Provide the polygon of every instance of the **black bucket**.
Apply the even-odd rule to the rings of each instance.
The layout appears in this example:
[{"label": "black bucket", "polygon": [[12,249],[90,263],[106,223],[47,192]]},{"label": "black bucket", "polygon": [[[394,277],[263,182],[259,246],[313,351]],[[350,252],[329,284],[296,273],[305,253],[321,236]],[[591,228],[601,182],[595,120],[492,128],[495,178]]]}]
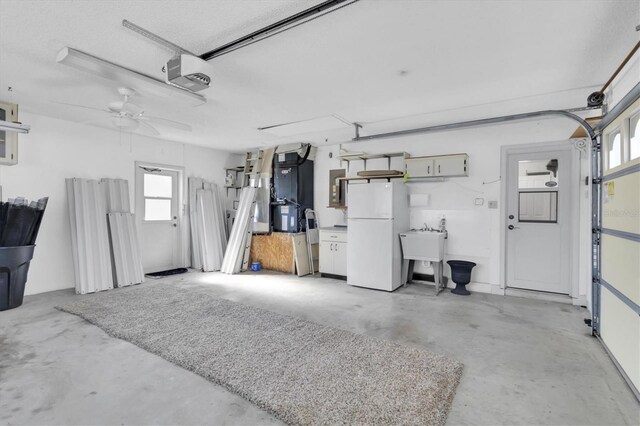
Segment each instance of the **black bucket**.
[{"label": "black bucket", "polygon": [[35,245],[28,246],[8,247],[0,247],[0,311],[11,309],[18,307],[22,304],[29,266],[34,253]]},{"label": "black bucket", "polygon": [[468,295],[471,293],[464,287],[470,282],[471,276],[471,272],[476,263],[467,261],[457,260],[451,260],[446,262],[451,266],[451,280],[456,284],[456,288],[452,290],[452,293],[460,295]]}]

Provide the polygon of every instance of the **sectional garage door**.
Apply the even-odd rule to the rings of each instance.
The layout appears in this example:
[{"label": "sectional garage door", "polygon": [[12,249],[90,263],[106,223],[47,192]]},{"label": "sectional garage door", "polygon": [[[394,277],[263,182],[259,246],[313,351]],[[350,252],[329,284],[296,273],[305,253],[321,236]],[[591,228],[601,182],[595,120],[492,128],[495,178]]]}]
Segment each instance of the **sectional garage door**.
[{"label": "sectional garage door", "polygon": [[601,163],[603,172],[600,180],[600,226],[594,230],[599,243],[599,272],[595,274],[594,299],[598,304],[594,308],[594,329],[638,397],[640,386],[640,100],[636,100],[603,129],[601,139]]}]

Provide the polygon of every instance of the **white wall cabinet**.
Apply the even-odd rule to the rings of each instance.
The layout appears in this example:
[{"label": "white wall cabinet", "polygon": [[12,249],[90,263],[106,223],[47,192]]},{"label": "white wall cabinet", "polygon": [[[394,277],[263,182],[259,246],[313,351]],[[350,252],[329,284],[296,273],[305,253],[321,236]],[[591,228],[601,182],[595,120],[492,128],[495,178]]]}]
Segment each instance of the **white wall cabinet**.
[{"label": "white wall cabinet", "polygon": [[343,231],[326,230],[320,229],[320,236],[319,269],[321,274],[337,275],[346,277],[347,273],[347,234],[346,229]]},{"label": "white wall cabinet", "polygon": [[419,157],[417,158],[410,158],[406,160],[406,172],[409,178],[420,177],[430,177],[434,176],[434,157]]},{"label": "white wall cabinet", "polygon": [[435,157],[434,166],[434,176],[468,176],[468,155],[464,154],[459,154],[457,155],[452,155]]},{"label": "white wall cabinet", "polygon": [[469,172],[468,163],[468,154],[454,154],[448,155],[410,158],[406,159],[406,172],[409,179],[416,178],[441,177],[468,176]]},{"label": "white wall cabinet", "polygon": [[[18,135],[16,132],[10,131],[0,130],[0,164],[9,165],[13,165],[17,163],[18,159],[18,146],[17,141]],[[16,104],[5,103],[0,101],[0,120],[10,122],[14,122],[18,120],[18,108]]]}]

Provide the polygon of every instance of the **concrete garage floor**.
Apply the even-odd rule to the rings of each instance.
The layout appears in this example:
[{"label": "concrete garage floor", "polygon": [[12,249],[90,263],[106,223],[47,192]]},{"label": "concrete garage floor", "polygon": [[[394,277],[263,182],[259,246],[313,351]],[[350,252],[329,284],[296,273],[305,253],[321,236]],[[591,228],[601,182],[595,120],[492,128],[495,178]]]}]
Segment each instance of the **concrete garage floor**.
[{"label": "concrete garage floor", "polygon": [[[301,278],[264,272],[231,276],[216,273],[193,273],[162,279],[183,287],[204,286],[220,297],[348,330],[450,355],[465,363],[465,369],[447,424],[495,425],[500,424],[634,424],[640,424],[639,405],[599,343],[589,335],[589,328],[582,323],[588,312],[580,307],[529,299],[478,294],[465,298],[445,292],[435,298],[432,287],[417,284],[388,293],[350,287],[341,281],[309,277]],[[277,420],[236,395],[131,344],[108,336],[98,328],[75,316],[57,311],[53,307],[79,298],[70,289],[27,297],[22,307],[0,313],[0,424],[237,424],[277,424]],[[156,280],[142,285],[155,285]]]}]

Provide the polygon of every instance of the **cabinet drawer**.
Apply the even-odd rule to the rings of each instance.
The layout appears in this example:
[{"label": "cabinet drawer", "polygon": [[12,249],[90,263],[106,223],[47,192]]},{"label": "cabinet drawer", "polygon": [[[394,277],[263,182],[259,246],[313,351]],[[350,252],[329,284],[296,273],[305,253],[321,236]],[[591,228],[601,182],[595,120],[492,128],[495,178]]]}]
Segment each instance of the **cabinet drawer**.
[{"label": "cabinet drawer", "polygon": [[319,236],[321,241],[334,242],[347,242],[347,232],[341,231],[326,231],[320,230]]}]

